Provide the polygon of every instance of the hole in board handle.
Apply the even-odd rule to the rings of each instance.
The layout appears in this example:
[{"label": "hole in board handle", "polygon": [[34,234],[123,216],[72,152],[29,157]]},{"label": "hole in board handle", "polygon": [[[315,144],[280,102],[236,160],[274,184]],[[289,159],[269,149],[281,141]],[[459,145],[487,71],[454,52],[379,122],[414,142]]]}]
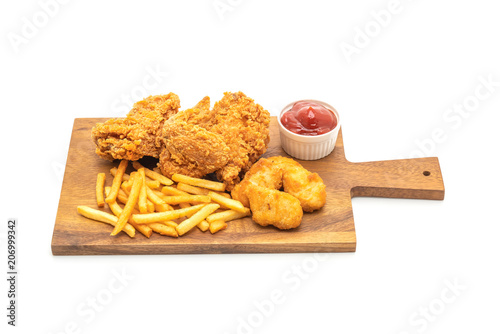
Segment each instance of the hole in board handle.
[{"label": "hole in board handle", "polygon": [[431,174],[431,172],[429,171],[424,171],[423,174],[425,176],[430,176]]}]

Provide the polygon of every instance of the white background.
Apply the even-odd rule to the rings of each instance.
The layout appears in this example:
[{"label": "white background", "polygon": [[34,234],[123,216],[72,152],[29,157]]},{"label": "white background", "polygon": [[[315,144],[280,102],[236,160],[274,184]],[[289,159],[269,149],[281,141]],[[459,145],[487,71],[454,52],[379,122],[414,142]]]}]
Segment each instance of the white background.
[{"label": "white background", "polygon": [[[390,7],[390,1],[265,1],[261,0],[147,1],[72,1],[59,5],[48,19],[37,0],[2,2],[0,9],[1,35],[0,89],[1,99],[1,262],[6,263],[5,226],[8,217],[19,218],[19,265],[18,328],[6,326],[7,281],[0,283],[1,333],[306,333],[462,333],[499,331],[499,275],[498,162],[500,87],[499,7],[495,1],[402,1],[383,28],[372,15]],[[224,91],[243,91],[275,115],[282,107],[295,99],[313,98],[329,102],[341,113],[347,158],[352,161],[386,160],[420,155],[439,157],[446,188],[445,201],[362,198],[353,199],[358,245],[356,253],[328,255],[319,259],[309,254],[129,256],[53,257],[50,245],[74,117],[124,117],[122,94],[139,94],[149,68],[167,72],[145,95],[175,92],[185,109],[206,95],[217,101]],[[281,291],[281,302],[261,312],[256,305]],[[106,304],[91,317],[87,303],[94,297]],[[122,286],[114,281],[114,273],[125,271],[131,278]],[[471,111],[462,116],[447,109],[466,104]],[[340,46],[358,46],[357,52],[346,58]],[[496,82],[489,92],[481,82],[481,77]],[[371,29],[369,41],[363,40],[358,30]],[[218,12],[214,4],[230,4],[226,12]],[[40,27],[31,32],[25,26],[34,21]],[[452,283],[460,285],[455,293],[447,287]],[[439,141],[431,140],[434,131],[440,132]],[[300,278],[294,267],[308,274]],[[121,291],[110,292],[109,283]]]}]

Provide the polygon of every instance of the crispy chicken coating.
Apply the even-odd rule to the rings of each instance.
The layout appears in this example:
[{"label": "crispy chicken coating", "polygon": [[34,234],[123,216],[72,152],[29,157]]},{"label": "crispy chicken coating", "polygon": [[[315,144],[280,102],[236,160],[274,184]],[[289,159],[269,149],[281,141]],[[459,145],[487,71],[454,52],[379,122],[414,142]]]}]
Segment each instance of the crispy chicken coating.
[{"label": "crispy chicken coating", "polygon": [[247,189],[246,196],[247,194],[252,214],[252,219],[261,226],[273,225],[280,229],[289,229],[298,227],[300,224],[302,219],[303,213],[299,200],[291,195],[287,193],[276,190],[254,185],[252,187]]},{"label": "crispy chicken coating", "polygon": [[326,201],[326,187],[321,178],[317,173],[312,173],[306,169],[299,163],[292,159],[280,156],[275,156],[267,159],[283,172],[283,187],[285,192],[290,194],[295,197],[300,201],[303,210],[307,212],[311,212],[319,209],[325,205]]},{"label": "crispy chicken coating", "polygon": [[107,122],[98,124],[92,129],[92,137],[96,145],[96,153],[103,158],[110,160],[117,159],[137,160],[145,156],[159,157],[159,166],[163,174],[170,177],[175,173],[179,173],[194,177],[200,177],[215,172],[218,179],[226,184],[226,189],[230,190],[237,184],[252,165],[266,150],[270,139],[269,133],[270,113],[241,92],[233,93],[226,92],[221,100],[216,103],[211,110],[209,97],[203,98],[195,107],[178,112],[180,105],[177,95],[172,93],[160,96],[153,96],[136,103],[126,118],[108,120]]},{"label": "crispy chicken coating", "polygon": [[[201,176],[215,171],[218,179],[226,184],[226,189],[231,190],[249,168],[266,150],[270,139],[269,134],[270,113],[239,91],[238,93],[225,93],[223,98],[215,104],[212,110],[209,109],[210,101],[208,97],[203,98],[194,108],[181,111],[164,124],[163,137],[164,146],[169,152],[162,155],[159,166],[162,171],[166,176],[170,176],[174,173],[183,173],[190,176]],[[205,158],[198,164],[194,163],[201,155],[195,151],[200,150]],[[176,155],[172,162],[172,146],[175,146]],[[189,146],[189,151],[183,148]],[[171,138],[172,134],[177,135]]]},{"label": "crispy chicken coating", "polygon": [[252,165],[266,150],[270,139],[269,133],[270,113],[241,92],[237,93],[225,93],[223,98],[218,102],[216,102],[213,109],[215,119],[210,131],[220,134],[224,137],[224,140],[230,149],[230,155],[229,160],[226,166],[216,172],[218,179],[222,181],[226,184],[226,189],[230,190],[237,184]]},{"label": "crispy chicken coating", "polygon": [[101,157],[108,160],[120,159],[133,160],[137,160],[145,156],[159,157],[162,143],[157,141],[157,137],[160,133],[164,122],[173,115],[177,113],[180,106],[180,102],[178,96],[172,93],[165,95],[151,96],[141,101],[135,103],[132,109],[128,114],[126,118],[117,118],[111,119],[103,123],[99,123],[94,126],[92,130],[91,136],[96,145],[96,153]]},{"label": "crispy chicken coating", "polygon": [[[243,180],[232,189],[231,194],[233,199],[238,200],[245,206],[250,208],[252,212],[252,219],[261,225],[273,225],[281,229],[287,229],[296,227],[300,225],[303,211],[310,212],[320,209],[326,203],[326,187],[319,175],[308,171],[294,159],[278,156],[267,158],[262,158],[254,164],[246,174]],[[301,217],[297,220],[291,216]],[[283,187],[283,191],[278,191]],[[290,197],[296,200],[294,202]],[[268,206],[265,206],[267,200]]]}]

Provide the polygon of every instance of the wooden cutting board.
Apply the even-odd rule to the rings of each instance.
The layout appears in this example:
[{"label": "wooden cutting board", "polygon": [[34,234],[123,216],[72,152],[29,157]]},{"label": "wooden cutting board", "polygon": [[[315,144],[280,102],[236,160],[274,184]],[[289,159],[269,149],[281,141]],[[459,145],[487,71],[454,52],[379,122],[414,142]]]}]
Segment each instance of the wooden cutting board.
[{"label": "wooden cutting board", "polygon": [[[119,164],[101,159],[94,152],[95,147],[90,137],[91,129],[97,122],[103,122],[107,119],[89,119],[75,119],[52,241],[52,251],[54,255],[140,254],[224,253],[268,253],[305,252],[351,252],[356,250],[356,239],[351,199],[355,196],[367,196],[442,200],[444,196],[444,186],[437,157],[374,162],[352,163],[345,159],[342,132],[340,131],[334,152],[319,161],[300,161],[305,168],[320,175],[326,184],[327,196],[326,205],[319,211],[304,214],[301,227],[283,232],[271,226],[261,227],[248,218],[228,222],[228,228],[213,235],[195,228],[179,239],[154,234],[148,239],[139,233],[133,239],[123,233],[111,238],[112,226],[87,219],[77,213],[77,205],[85,205],[96,208],[95,185],[97,173],[106,172],[106,185],[111,185],[112,179],[109,170]],[[279,129],[276,117],[271,117],[271,141],[264,157],[279,155],[287,156],[280,146]],[[101,209],[110,212],[108,207]]]}]

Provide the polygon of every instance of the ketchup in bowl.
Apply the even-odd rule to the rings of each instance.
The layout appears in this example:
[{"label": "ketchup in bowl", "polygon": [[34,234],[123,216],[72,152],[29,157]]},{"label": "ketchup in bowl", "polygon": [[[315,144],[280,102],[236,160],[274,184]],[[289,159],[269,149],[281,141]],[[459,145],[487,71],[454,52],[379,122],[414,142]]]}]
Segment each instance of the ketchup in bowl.
[{"label": "ketchup in bowl", "polygon": [[338,121],[333,111],[318,103],[307,101],[299,101],[294,104],[291,109],[283,113],[281,119],[282,125],[291,132],[301,135],[311,136],[322,135],[334,129],[337,125]]}]

